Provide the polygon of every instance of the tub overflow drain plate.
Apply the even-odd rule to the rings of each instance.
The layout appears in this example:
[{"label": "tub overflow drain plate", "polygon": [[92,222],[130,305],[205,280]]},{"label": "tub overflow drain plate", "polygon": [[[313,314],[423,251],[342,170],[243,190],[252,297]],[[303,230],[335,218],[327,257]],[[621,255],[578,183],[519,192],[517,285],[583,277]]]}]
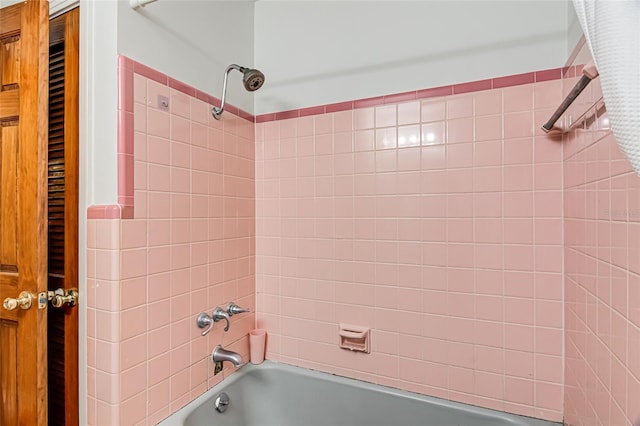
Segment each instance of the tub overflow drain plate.
[{"label": "tub overflow drain plate", "polygon": [[226,393],[222,392],[216,397],[215,402],[215,409],[220,413],[224,413],[227,409],[230,402],[230,398],[229,397]]}]

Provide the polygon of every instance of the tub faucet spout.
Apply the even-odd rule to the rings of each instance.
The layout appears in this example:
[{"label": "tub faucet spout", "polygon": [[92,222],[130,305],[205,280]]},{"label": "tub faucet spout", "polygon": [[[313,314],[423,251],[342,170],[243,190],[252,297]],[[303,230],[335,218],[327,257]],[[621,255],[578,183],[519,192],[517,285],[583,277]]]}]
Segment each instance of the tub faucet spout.
[{"label": "tub faucet spout", "polygon": [[212,360],[214,364],[217,362],[230,361],[237,369],[245,364],[241,355],[235,352],[224,349],[221,345],[217,345],[214,349],[212,353]]}]

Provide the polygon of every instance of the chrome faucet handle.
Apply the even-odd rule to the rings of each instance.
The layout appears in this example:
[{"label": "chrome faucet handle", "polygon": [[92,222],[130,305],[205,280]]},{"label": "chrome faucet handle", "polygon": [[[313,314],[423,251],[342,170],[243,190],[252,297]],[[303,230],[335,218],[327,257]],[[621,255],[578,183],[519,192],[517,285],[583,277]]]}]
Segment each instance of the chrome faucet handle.
[{"label": "chrome faucet handle", "polygon": [[231,316],[242,313],[246,313],[250,312],[250,309],[246,308],[242,308],[234,303],[235,302],[230,302],[226,309],[227,313]]},{"label": "chrome faucet handle", "polygon": [[196,320],[197,326],[200,328],[204,328],[208,326],[209,327],[200,334],[203,336],[205,336],[211,331],[214,321],[206,312],[201,312],[198,316]]},{"label": "chrome faucet handle", "polygon": [[224,329],[225,333],[229,330],[230,324],[230,314],[228,313],[223,309],[219,307],[216,307],[213,312],[212,315],[212,319],[215,323],[223,319],[226,320],[226,326]]}]

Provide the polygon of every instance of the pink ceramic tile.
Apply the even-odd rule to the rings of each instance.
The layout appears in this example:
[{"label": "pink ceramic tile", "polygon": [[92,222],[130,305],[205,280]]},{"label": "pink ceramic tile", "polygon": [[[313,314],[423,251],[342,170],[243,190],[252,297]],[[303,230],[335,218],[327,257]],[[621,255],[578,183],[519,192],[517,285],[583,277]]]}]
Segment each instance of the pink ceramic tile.
[{"label": "pink ceramic tile", "polygon": [[125,371],[120,374],[120,392],[122,400],[125,400],[142,391],[146,386],[146,364],[142,364]]},{"label": "pink ceramic tile", "polygon": [[135,104],[141,104],[146,105],[147,101],[147,82],[146,78],[138,74],[133,75],[134,82],[134,86],[133,99]]},{"label": "pink ceramic tile", "polygon": [[535,76],[536,82],[541,82],[560,79],[562,76],[562,68],[553,68],[555,69],[544,70],[535,72]]},{"label": "pink ceramic tile", "polygon": [[397,109],[396,105],[390,105],[388,106],[379,106],[375,108],[375,124],[377,128],[381,127],[385,127],[394,126],[397,124]]},{"label": "pink ceramic tile", "polygon": [[473,95],[474,103],[474,111],[476,118],[487,115],[501,115],[503,111],[502,106],[502,93],[498,90],[487,90],[474,93]]},{"label": "pink ceramic tile", "polygon": [[333,114],[334,128],[334,132],[348,132],[352,131],[353,127],[353,110],[346,110],[348,111],[337,112]]},{"label": "pink ceramic tile", "polygon": [[[190,121],[186,119],[173,115],[172,114],[170,121],[171,129],[170,136],[172,140],[180,142],[188,142],[191,140],[190,129]],[[150,126],[150,134],[151,132],[151,123]],[[162,134],[157,136],[163,136]]]},{"label": "pink ceramic tile", "polygon": [[147,128],[150,135],[168,139],[170,135],[169,120],[169,113],[155,109],[149,108],[147,111]]},{"label": "pink ceramic tile", "polygon": [[417,91],[412,91],[390,95],[384,95],[384,104],[392,104],[409,101],[417,99]]},{"label": "pink ceramic tile", "polygon": [[463,193],[464,194],[447,194],[446,201],[447,207],[447,211],[446,216],[449,218],[460,218],[471,217],[473,210],[473,201],[468,195]]},{"label": "pink ceramic tile", "polygon": [[562,191],[537,191],[534,193],[535,211],[536,217],[560,217],[562,214]]},{"label": "pink ceramic tile", "polygon": [[561,90],[562,80],[551,80],[553,81],[548,81],[534,85],[534,105],[535,109],[550,108],[556,108],[562,101],[562,92]]},{"label": "pink ceramic tile", "polygon": [[[397,155],[398,167],[398,171],[415,171],[420,170],[421,166],[421,148],[411,148],[409,149],[399,150]],[[419,179],[416,180],[419,182]]]},{"label": "pink ceramic tile", "polygon": [[421,118],[421,105],[419,101],[413,102],[407,102],[398,104],[397,108],[398,120],[398,125],[402,125],[413,124],[419,123]]},{"label": "pink ceramic tile", "polygon": [[253,124],[255,121],[255,116],[252,114],[248,112],[241,109],[238,109],[238,117],[245,121],[246,123]]},{"label": "pink ceramic tile", "polygon": [[98,340],[96,342],[96,353],[95,364],[96,368],[103,372],[112,373],[110,374],[118,373],[120,369],[120,365],[118,357],[118,345],[114,343],[110,343]]},{"label": "pink ceramic tile", "polygon": [[142,392],[123,402],[120,411],[120,423],[127,422],[132,422],[132,424],[137,424],[146,421],[147,407],[146,400],[147,402],[147,396],[146,392]]},{"label": "pink ceramic tile", "polygon": [[510,87],[503,89],[503,104],[505,114],[523,111],[530,112],[533,108],[533,94],[534,88],[532,84],[526,84],[526,85]]},{"label": "pink ceramic tile", "polygon": [[289,110],[291,111],[287,111],[277,112],[275,115],[275,120],[283,120],[288,119],[295,118],[299,116],[299,110]]},{"label": "pink ceramic tile", "polygon": [[473,116],[474,110],[474,101],[472,95],[465,95],[463,96],[454,96],[450,98],[446,101],[446,116],[448,120],[469,117]]},{"label": "pink ceramic tile", "polygon": [[110,404],[101,400],[97,400],[95,403],[95,413],[96,423],[94,424],[99,424],[99,421],[103,421],[115,424],[119,422],[119,406]]},{"label": "pink ceramic tile", "polygon": [[519,138],[517,139],[513,139],[505,140],[504,145],[504,165],[525,164],[531,164],[533,161],[533,138]]},{"label": "pink ceramic tile", "polygon": [[264,114],[257,116],[256,116],[255,120],[256,124],[259,123],[270,122],[275,121],[275,117],[276,117],[275,113],[272,113],[268,114]]},{"label": "pink ceramic tile", "polygon": [[148,218],[166,218],[170,217],[170,198],[169,194],[160,192],[148,192]]},{"label": "pink ceramic tile", "polygon": [[203,99],[197,98],[189,98],[189,106],[190,110],[189,112],[189,116],[191,120],[205,125],[209,122],[209,118],[211,114],[209,106]]},{"label": "pink ceramic tile", "polygon": [[446,119],[446,102],[443,100],[432,100],[428,101],[423,101],[421,105],[421,118],[422,122],[426,122],[443,121]]},{"label": "pink ceramic tile", "polygon": [[473,163],[473,144],[469,143],[464,143],[462,144],[453,144],[447,145],[446,150],[446,155],[447,159],[446,163],[448,168],[462,168],[471,167]]},{"label": "pink ceramic tile", "polygon": [[170,150],[171,146],[168,139],[155,137],[152,136],[147,138],[147,159],[149,162],[161,164],[168,165],[170,164],[171,152]]},{"label": "pink ceramic tile", "polygon": [[169,191],[171,184],[170,180],[171,178],[171,171],[169,167],[161,165],[150,164],[148,168],[148,177],[149,181],[148,185],[148,189],[152,191]]},{"label": "pink ceramic tile", "polygon": [[453,86],[443,86],[440,87],[425,89],[417,91],[417,99],[421,99],[428,98],[445,96],[453,94]]},{"label": "pink ceramic tile", "polygon": [[535,219],[535,240],[536,244],[546,244],[550,245],[554,244],[558,245],[562,244],[563,227],[562,218],[544,218],[544,219]]},{"label": "pink ceramic tile", "polygon": [[534,145],[534,155],[535,161],[539,163],[558,162],[562,161],[562,151],[563,145],[561,142],[547,138],[542,138],[536,137]]},{"label": "pink ceramic tile", "polygon": [[131,110],[127,110],[123,109],[118,112],[118,151],[125,153],[133,153],[133,138],[132,140],[133,133],[134,115],[133,105],[131,102]]},{"label": "pink ceramic tile", "polygon": [[560,163],[555,164],[544,164],[536,165],[534,170],[535,176],[535,190],[556,190],[561,189],[562,181],[562,167]]},{"label": "pink ceramic tile", "polygon": [[476,193],[481,192],[493,192],[502,190],[503,182],[503,172],[501,168],[497,167],[486,167],[482,168],[477,168],[473,169],[473,188]]},{"label": "pink ceramic tile", "polygon": [[474,133],[473,118],[461,118],[455,119],[447,120],[446,126],[447,130],[447,142],[449,143],[472,142],[474,139]]},{"label": "pink ceramic tile", "polygon": [[525,112],[504,113],[504,138],[507,139],[533,136],[533,119],[532,114],[529,110]]},{"label": "pink ceramic tile", "polygon": [[504,167],[504,191],[529,191],[533,189],[534,185],[533,167],[529,165],[519,165],[515,166],[508,166]]},{"label": "pink ceramic tile", "polygon": [[133,112],[134,96],[134,74],[132,68],[127,68],[119,67],[118,78],[118,87],[119,91],[118,96],[118,109],[131,113]]},{"label": "pink ceramic tile", "polygon": [[465,168],[461,169],[447,169],[446,174],[445,189],[447,193],[467,193],[472,192],[473,188],[473,173],[472,169]]},{"label": "pink ceramic tile", "polygon": [[530,299],[508,298],[504,298],[504,321],[511,324],[534,325],[534,301]]},{"label": "pink ceramic tile", "polygon": [[206,126],[198,123],[191,122],[191,135],[190,140],[193,145],[198,146],[205,148],[208,146],[208,130]]},{"label": "pink ceramic tile", "polygon": [[441,144],[445,142],[445,122],[441,121],[442,122],[435,122],[422,125],[422,145],[428,145]]},{"label": "pink ceramic tile", "polygon": [[527,244],[529,245],[533,243],[533,220],[527,218],[523,219],[517,218],[504,219],[504,242],[510,244]]},{"label": "pink ceramic tile", "polygon": [[475,118],[475,141],[484,141],[500,139],[502,138],[502,115],[488,115]]},{"label": "pink ceramic tile", "polygon": [[504,262],[503,260],[504,256],[504,250],[501,244],[483,244],[477,243],[475,246],[475,267],[482,269],[492,269],[499,270],[503,268]]},{"label": "pink ceramic tile", "polygon": [[421,142],[420,126],[416,125],[410,126],[404,126],[398,127],[397,132],[397,143],[399,148],[415,146],[419,146]]},{"label": "pink ceramic tile", "polygon": [[[153,81],[153,82],[166,87],[168,82],[167,76],[147,66],[137,62],[134,62],[133,69],[135,73],[143,76]],[[168,86],[167,91],[168,93]]]},{"label": "pink ceramic tile", "polygon": [[[480,243],[493,243],[495,244],[503,242],[503,222],[501,219],[477,217],[475,218],[474,233],[475,231],[474,241]],[[479,207],[476,205],[476,215],[480,212]]]},{"label": "pink ceramic tile", "polygon": [[120,224],[116,221],[99,221],[95,223],[95,248],[102,249],[119,249],[121,245],[120,232]]},{"label": "pink ceramic tile", "polygon": [[563,333],[561,329],[544,328],[540,327],[535,329],[535,339],[536,351],[543,354],[558,356],[562,355],[562,335]]},{"label": "pink ceramic tile", "polygon": [[[474,145],[474,166],[497,166],[502,164],[502,153],[503,149],[502,145],[502,141],[498,140],[490,141],[480,143],[476,142]],[[476,136],[478,136],[478,131],[476,126]],[[477,126],[478,119],[476,119],[476,124]]]},{"label": "pink ceramic tile", "polygon": [[354,100],[354,108],[356,109],[373,107],[384,104],[384,97],[382,96],[378,96],[380,97],[375,97],[362,99]]},{"label": "pink ceramic tile", "polygon": [[354,110],[354,130],[366,129],[370,129],[374,127],[375,121],[374,108],[361,108]]},{"label": "pink ceramic tile", "polygon": [[525,84],[534,83],[535,79],[535,73],[531,72],[532,73],[527,73],[509,76],[497,78],[494,78],[492,82],[494,89],[499,88],[515,86],[523,85]]},{"label": "pink ceramic tile", "polygon": [[169,107],[172,114],[175,114],[185,118],[190,118],[190,101],[191,97],[181,91],[177,90],[171,90],[170,94]]},{"label": "pink ceramic tile", "polygon": [[[325,109],[327,113],[342,111],[346,111],[353,110],[353,102],[351,101],[346,101],[348,102],[343,102],[331,104],[325,106]],[[299,115],[302,117],[302,113]]]},{"label": "pink ceramic tile", "polygon": [[395,127],[378,129],[377,128],[375,135],[375,145],[377,150],[391,149],[397,147],[397,133]]},{"label": "pink ceramic tile", "polygon": [[453,94],[460,94],[464,93],[480,91],[490,89],[492,88],[492,80],[483,80],[466,83],[457,84],[453,86]]}]

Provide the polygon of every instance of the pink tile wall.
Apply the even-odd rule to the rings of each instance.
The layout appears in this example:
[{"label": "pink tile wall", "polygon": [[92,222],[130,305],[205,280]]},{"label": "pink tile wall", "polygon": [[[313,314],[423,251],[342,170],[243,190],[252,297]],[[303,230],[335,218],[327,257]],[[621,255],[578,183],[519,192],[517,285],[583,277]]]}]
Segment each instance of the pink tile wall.
[{"label": "pink tile wall", "polygon": [[[565,220],[565,396],[565,418],[568,425],[629,425],[640,420],[640,250],[640,180],[619,150],[608,123],[598,78],[583,93],[565,118],[575,123],[576,128],[567,135],[564,154]],[[570,69],[566,77],[565,92],[573,86],[581,74],[581,65]],[[580,58],[589,55],[586,45],[575,64],[583,64]]]},{"label": "pink tile wall", "polygon": [[[287,119],[263,118],[256,128],[256,287],[259,325],[270,332],[267,358],[427,394],[510,412],[559,421],[563,415],[563,324],[562,143],[538,130],[562,99],[561,79],[504,87],[416,100],[360,104],[308,116],[301,111]],[[338,323],[360,324],[372,328],[372,354],[352,353],[338,348]]]},{"label": "pink tile wall", "polygon": [[[133,140],[124,144],[122,152],[131,157],[132,165],[119,173],[123,183],[120,202],[131,199],[128,206],[98,206],[90,208],[88,224],[88,417],[90,425],[154,425],[233,372],[233,367],[226,365],[223,373],[214,377],[209,355],[217,343],[248,357],[248,333],[254,326],[255,314],[233,316],[230,332],[224,333],[220,322],[207,337],[202,337],[194,322],[197,314],[234,301],[255,311],[255,234],[254,123],[226,111],[221,122],[211,118],[210,105],[195,94],[186,94],[183,86],[163,75],[126,59],[119,62],[143,71],[130,73],[130,90],[121,90],[121,104],[133,117],[119,122],[133,129],[120,129],[120,134],[131,134]],[[158,96],[168,99],[168,109],[158,108]]]}]

